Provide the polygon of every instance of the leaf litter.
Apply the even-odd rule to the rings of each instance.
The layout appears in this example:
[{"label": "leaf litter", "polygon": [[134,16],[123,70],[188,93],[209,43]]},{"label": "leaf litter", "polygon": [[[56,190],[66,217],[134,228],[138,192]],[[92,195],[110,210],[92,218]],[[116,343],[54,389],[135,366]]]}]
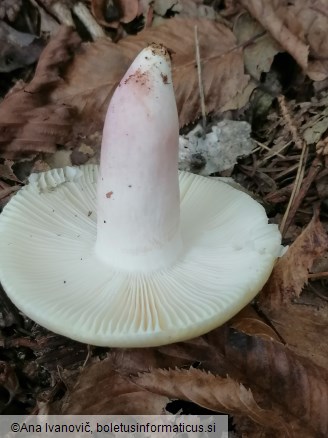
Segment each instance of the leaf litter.
[{"label": "leaf litter", "polygon": [[[104,349],[83,345],[46,331],[19,313],[1,290],[0,297],[0,406],[2,413],[118,413],[142,414],[169,413],[172,400],[180,400],[180,409],[187,411],[186,401],[197,407],[228,413],[233,417],[237,437],[327,436],[328,383],[326,332],[328,316],[327,278],[327,188],[327,76],[325,31],[327,18],[323,1],[304,0],[298,1],[269,0],[210,2],[185,0],[176,2],[117,1],[119,15],[113,20],[113,11],[103,10],[104,1],[95,0],[91,2],[95,18],[88,9],[77,31],[59,24],[77,17],[81,20],[81,12],[73,3],[57,2],[65,12],[48,15],[47,2],[31,2],[29,8],[40,17],[40,26],[16,24],[16,16],[24,21],[25,11],[17,1],[14,9],[0,9],[3,18],[6,13],[13,29],[28,36],[57,30],[42,53],[33,77],[30,65],[39,55],[23,57],[16,77],[9,71],[0,73],[16,84],[0,102],[0,202],[1,206],[24,184],[29,173],[67,164],[80,164],[98,161],[102,122],[110,96],[135,54],[150,41],[165,43],[172,52],[173,78],[182,131],[189,155],[182,165],[207,175],[231,177],[264,203],[271,221],[284,228],[284,243],[290,247],[279,261],[260,296],[224,326],[206,335],[186,342],[144,350]],[[234,144],[220,148],[221,134],[213,140],[213,132],[223,124],[235,126],[234,140],[240,134],[248,149],[233,153]],[[196,126],[201,112],[195,45],[199,46],[205,106],[202,129]],[[212,137],[213,154],[204,139]],[[229,165],[222,167],[225,155],[230,156]],[[195,44],[195,25],[199,36]],[[244,136],[242,126],[248,126]]]}]

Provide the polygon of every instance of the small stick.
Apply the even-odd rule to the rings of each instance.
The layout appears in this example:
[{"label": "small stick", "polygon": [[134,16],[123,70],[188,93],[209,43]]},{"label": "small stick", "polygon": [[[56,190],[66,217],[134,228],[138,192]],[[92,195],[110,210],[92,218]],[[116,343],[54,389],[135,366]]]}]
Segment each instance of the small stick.
[{"label": "small stick", "polygon": [[194,27],[195,35],[195,43],[196,57],[196,61],[198,76],[198,81],[200,97],[201,106],[202,120],[203,134],[205,137],[206,121],[206,110],[205,103],[204,90],[202,78],[201,64],[200,57],[199,43],[198,36],[198,27],[196,26]]},{"label": "small stick", "polygon": [[90,34],[93,40],[95,40],[99,38],[106,37],[106,35],[104,31],[100,25],[97,22],[85,4],[81,2],[78,2],[73,5],[73,11],[80,20],[84,25]]},{"label": "small stick", "polygon": [[328,271],[326,271],[324,272],[312,273],[308,274],[308,278],[312,280],[322,279],[324,278],[328,278]]},{"label": "small stick", "polygon": [[[261,164],[265,161],[269,159],[274,157],[275,156],[280,156],[280,152],[281,152],[290,145],[292,141],[289,141],[280,148],[277,151],[270,155],[271,154],[269,154],[263,158],[264,159],[259,160],[260,165]],[[282,155],[281,155],[285,160],[286,158],[286,157]],[[271,149],[270,149],[271,151],[273,150]]]},{"label": "small stick", "polygon": [[[284,159],[285,157],[278,152],[274,152],[274,151],[264,144],[256,140],[255,141],[255,142],[259,147],[273,153],[267,158],[270,158],[276,156],[280,157],[280,158]],[[260,148],[256,148],[256,149],[251,152],[254,152]]]},{"label": "small stick", "polygon": [[292,206],[294,202],[294,198],[298,195],[304,174],[305,165],[307,157],[308,148],[306,142],[298,137],[297,129],[293,123],[286,104],[285,98],[282,94],[278,97],[278,101],[283,117],[285,120],[291,133],[293,140],[296,146],[301,150],[301,154],[299,162],[292,192],[284,215],[280,227],[280,231],[283,236],[287,228],[287,219],[288,221],[288,227],[291,223],[290,215],[290,211]]},{"label": "small stick", "polygon": [[291,222],[308,191],[310,186],[320,171],[322,167],[322,163],[319,157],[316,157],[313,161],[307,175],[304,179],[300,188],[297,194],[295,195],[292,206],[290,208],[288,216],[285,222],[285,229],[287,230],[291,223]]}]

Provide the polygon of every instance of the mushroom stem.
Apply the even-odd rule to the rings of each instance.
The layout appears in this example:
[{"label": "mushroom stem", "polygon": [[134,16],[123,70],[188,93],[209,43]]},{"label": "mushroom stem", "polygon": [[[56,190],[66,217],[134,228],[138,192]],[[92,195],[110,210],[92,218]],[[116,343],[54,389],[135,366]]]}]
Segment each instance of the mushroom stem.
[{"label": "mushroom stem", "polygon": [[172,83],[169,55],[163,46],[152,44],[138,55],[116,89],[109,106],[104,126],[98,187],[97,237],[95,249],[98,257],[111,266],[129,271],[146,272],[167,267],[174,263],[182,251],[182,242],[180,232],[180,204],[178,170],[178,138],[179,130],[177,110]]}]

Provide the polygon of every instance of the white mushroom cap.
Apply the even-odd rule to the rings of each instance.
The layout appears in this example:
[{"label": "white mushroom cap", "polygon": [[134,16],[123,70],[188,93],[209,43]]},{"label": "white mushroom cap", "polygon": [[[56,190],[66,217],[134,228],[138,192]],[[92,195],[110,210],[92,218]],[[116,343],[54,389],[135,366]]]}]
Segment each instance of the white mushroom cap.
[{"label": "white mushroom cap", "polygon": [[93,249],[96,238],[96,198],[98,166],[87,165],[79,168],[55,169],[38,175],[11,200],[0,217],[0,277],[4,288],[11,299],[24,313],[41,325],[55,332],[82,342],[103,346],[131,347],[154,346],[192,338],[202,334],[224,323],[250,302],[266,282],[276,258],[280,252],[280,234],[275,225],[268,225],[264,208],[246,194],[220,182],[184,172],[180,173],[181,209],[181,226],[184,251],[177,263],[166,269],[145,273],[130,273],[113,269],[100,262]]},{"label": "white mushroom cap", "polygon": [[[156,346],[189,339],[207,332],[224,323],[254,298],[269,277],[274,263],[281,250],[281,237],[276,225],[269,225],[263,207],[246,194],[220,182],[192,174],[177,171],[177,119],[167,55],[151,47],[138,56],[123,79],[113,98],[109,111],[124,109],[117,119],[110,117],[111,129],[104,132],[100,173],[97,166],[90,165],[74,168],[57,169],[31,176],[29,183],[12,198],[0,216],[0,279],[9,297],[29,317],[50,330],[79,341],[101,346],[124,347]],[[151,98],[158,96],[161,101],[162,116],[153,100],[147,101],[133,97],[134,119],[145,105],[153,116],[141,117],[146,134],[150,130],[150,140],[144,141],[137,134],[132,143],[116,138],[113,133],[117,126],[122,129],[126,100],[130,99],[131,92],[125,92],[125,85],[131,86],[131,77],[138,71],[149,73],[148,91]],[[136,125],[133,120],[124,134],[134,132]],[[143,155],[137,166],[132,166],[138,158],[135,149]]]}]

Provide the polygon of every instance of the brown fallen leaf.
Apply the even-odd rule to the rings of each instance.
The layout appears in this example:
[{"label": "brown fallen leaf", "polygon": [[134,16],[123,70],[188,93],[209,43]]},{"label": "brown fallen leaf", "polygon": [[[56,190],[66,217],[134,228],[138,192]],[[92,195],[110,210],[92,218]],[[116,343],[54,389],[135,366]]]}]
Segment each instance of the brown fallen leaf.
[{"label": "brown fallen leaf", "polygon": [[304,292],[302,295],[303,301],[303,306],[296,303],[286,303],[278,309],[265,312],[272,324],[291,350],[300,355],[308,358],[318,365],[324,367],[328,372],[328,345],[327,341],[328,337],[328,306],[318,297],[307,292],[303,299]]},{"label": "brown fallen leaf", "polygon": [[[214,352],[220,351],[229,369],[229,375],[233,378],[238,375],[238,380],[250,387],[254,393],[263,397],[264,402],[268,403],[290,423],[295,431],[303,430],[300,436],[297,432],[294,436],[325,438],[328,434],[328,418],[326,414],[328,407],[328,371],[304,357],[297,355],[287,347],[280,343],[263,339],[255,336],[249,336],[238,331],[226,328],[224,340],[222,334],[222,328],[217,334],[216,330],[203,337],[208,344],[208,348]],[[215,363],[209,363],[213,373],[215,370]],[[207,370],[208,362],[204,362],[203,365]]]},{"label": "brown fallen leaf", "polygon": [[279,430],[280,436],[291,436],[290,432],[282,420],[272,411],[261,409],[254,399],[251,391],[247,389],[241,384],[229,377],[223,378],[191,367],[189,370],[167,370],[157,369],[150,372],[141,374],[137,377],[131,379],[141,387],[151,392],[165,396],[171,399],[179,399],[193,402],[204,408],[233,415],[246,415],[254,421],[268,428]]},{"label": "brown fallen leaf", "polygon": [[101,130],[108,103],[114,89],[137,53],[150,42],[162,43],[173,51],[173,78],[181,126],[193,121],[200,115],[200,100],[198,86],[197,70],[195,64],[194,29],[197,24],[204,86],[206,108],[208,112],[219,112],[222,107],[236,109],[235,96],[242,96],[249,82],[249,77],[244,74],[244,68],[242,50],[236,48],[236,40],[231,30],[222,24],[209,20],[182,20],[175,18],[169,20],[164,24],[155,28],[146,29],[136,36],[128,37],[115,44],[107,40],[100,40],[93,44],[85,44],[80,54],[76,56],[66,75],[65,80],[52,92],[52,99],[58,103],[75,106],[79,114],[78,122],[75,127],[75,140],[81,134],[86,135]]},{"label": "brown fallen leaf", "polygon": [[9,201],[10,197],[14,192],[18,191],[21,187],[20,185],[11,186],[7,184],[0,180],[0,209],[4,207],[5,204]]},{"label": "brown fallen leaf", "polygon": [[55,152],[56,144],[67,142],[71,131],[71,124],[73,111],[71,106],[53,102],[50,96],[50,92],[61,80],[61,74],[71,59],[73,52],[80,45],[80,40],[76,33],[70,28],[63,26],[57,36],[52,39],[42,53],[33,79],[28,85],[22,84],[17,85],[5,98],[0,105],[0,156],[8,158],[15,158],[38,152]]},{"label": "brown fallen leaf", "polygon": [[91,0],[91,8],[92,12],[96,19],[98,23],[106,27],[118,28],[120,22],[123,23],[129,23],[135,19],[138,14],[139,6],[138,0],[117,0],[113,2],[112,6],[113,12],[115,7],[116,14],[114,15],[118,15],[115,20],[109,21],[108,16],[112,14],[106,14],[108,8],[109,10],[108,2],[105,0]]},{"label": "brown fallen leaf", "polygon": [[[122,414],[125,412],[128,414],[159,414],[168,401],[168,399],[155,396],[149,395],[128,380],[129,374],[134,373],[148,371],[152,368],[159,368],[173,366],[190,366],[194,361],[177,354],[172,356],[160,351],[156,348],[148,348],[146,349],[112,349],[108,355],[103,361],[92,363],[83,369],[73,390],[66,395],[63,408],[65,412],[72,414],[73,411],[77,414],[87,413]],[[52,409],[52,413],[58,413],[58,409],[55,405]],[[138,407],[141,400],[145,399],[143,403]],[[98,407],[101,411],[97,411],[94,405]],[[123,407],[126,402],[127,406]],[[113,387],[113,391],[109,388]],[[110,408],[110,412],[106,411]],[[154,407],[152,404],[154,400]]]},{"label": "brown fallen leaf", "polygon": [[290,301],[292,298],[299,297],[302,290],[308,279],[308,275],[315,259],[324,253],[328,248],[328,237],[326,232],[320,221],[318,208],[315,213],[311,221],[301,234],[290,247],[284,256],[278,260],[268,281],[259,297],[260,305],[265,308],[278,308],[282,303]]},{"label": "brown fallen leaf", "polygon": [[328,23],[327,5],[325,0],[302,0],[287,2],[284,0],[240,0],[241,4],[250,12],[285,50],[292,56],[310,78],[316,81],[320,81],[328,78],[328,44],[326,36],[326,30]]},{"label": "brown fallen leaf", "polygon": [[11,181],[16,182],[21,182],[17,177],[14,172],[12,168],[14,161],[10,160],[5,160],[3,164],[0,164],[0,178],[2,179]]},{"label": "brown fallen leaf", "polygon": [[19,389],[19,383],[14,368],[8,363],[4,361],[0,361],[0,387],[2,387],[6,389],[9,395],[8,399],[7,404],[9,404],[15,396]]},{"label": "brown fallen leaf", "polygon": [[76,385],[68,395],[62,406],[62,414],[79,415],[127,415],[131,414],[142,415],[160,415],[165,412],[165,408],[169,400],[167,397],[146,391],[110,367],[108,362],[105,360],[100,362],[95,363],[83,370]]},{"label": "brown fallen leaf", "polygon": [[245,333],[249,335],[258,336],[264,339],[273,340],[280,342],[282,341],[276,331],[271,327],[259,315],[250,304],[243,309],[234,317],[228,323],[229,327],[233,328],[237,330]]},{"label": "brown fallen leaf", "polygon": [[328,156],[328,137],[325,137],[319,141],[316,146],[317,153],[326,157]]},{"label": "brown fallen leaf", "polygon": [[246,71],[251,75],[251,77],[259,81],[263,72],[269,72],[275,55],[282,50],[275,40],[266,32],[259,22],[255,20],[247,13],[243,13],[238,16],[235,22],[233,30],[239,44],[245,44],[244,53],[244,58]]}]

